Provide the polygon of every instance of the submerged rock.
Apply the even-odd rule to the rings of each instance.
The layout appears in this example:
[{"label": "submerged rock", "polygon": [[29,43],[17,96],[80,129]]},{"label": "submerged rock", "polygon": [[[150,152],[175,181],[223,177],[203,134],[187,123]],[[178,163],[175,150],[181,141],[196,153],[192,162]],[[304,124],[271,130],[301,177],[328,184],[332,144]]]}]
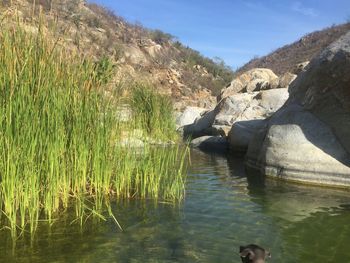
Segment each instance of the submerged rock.
[{"label": "submerged rock", "polygon": [[247,166],[260,170],[263,174],[287,180],[323,185],[329,185],[339,187],[350,187],[350,181],[350,71],[350,32],[331,45],[310,63],[306,72],[301,73],[289,88],[290,96],[289,101],[264,124],[256,134],[249,145],[246,161]]},{"label": "submerged rock", "polygon": [[227,141],[224,137],[218,136],[202,136],[191,141],[190,146],[194,148],[197,148],[203,151],[213,152],[224,153],[228,151],[229,146]]}]

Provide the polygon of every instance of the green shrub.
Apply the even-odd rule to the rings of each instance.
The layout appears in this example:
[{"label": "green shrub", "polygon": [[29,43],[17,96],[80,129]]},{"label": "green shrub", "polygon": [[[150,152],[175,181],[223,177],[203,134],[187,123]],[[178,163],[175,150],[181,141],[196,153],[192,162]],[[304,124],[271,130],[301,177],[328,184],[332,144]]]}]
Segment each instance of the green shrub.
[{"label": "green shrub", "polygon": [[174,40],[175,38],[174,36],[168,33],[166,33],[160,30],[153,30],[155,31],[150,31],[150,36],[153,41],[161,45]]},{"label": "green shrub", "polygon": [[112,78],[113,76],[114,70],[114,66],[112,62],[107,56],[102,56],[98,61],[94,63],[94,71],[96,78],[97,82],[98,82],[103,85],[107,84]]}]

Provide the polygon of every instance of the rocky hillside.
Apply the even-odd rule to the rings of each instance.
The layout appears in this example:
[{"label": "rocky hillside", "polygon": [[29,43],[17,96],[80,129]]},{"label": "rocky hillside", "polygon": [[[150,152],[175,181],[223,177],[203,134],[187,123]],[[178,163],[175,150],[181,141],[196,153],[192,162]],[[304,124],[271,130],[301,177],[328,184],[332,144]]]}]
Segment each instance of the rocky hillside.
[{"label": "rocky hillside", "polygon": [[60,45],[94,59],[108,67],[115,68],[117,73],[114,77],[114,82],[120,86],[135,80],[140,81],[151,82],[160,92],[171,96],[178,106],[199,104],[204,107],[210,107],[215,101],[213,95],[217,95],[221,88],[231,81],[233,77],[233,71],[222,61],[214,61],[203,56],[198,52],[182,44],[173,36],[158,30],[150,30],[139,24],[131,24],[109,10],[97,5],[80,0],[5,0],[0,3],[1,22],[6,15],[14,24],[17,18],[24,21],[26,30],[35,32],[40,22],[51,37],[57,39]]},{"label": "rocky hillside", "polygon": [[254,59],[249,62],[236,71],[238,76],[241,73],[245,72],[254,68],[268,68],[278,75],[281,75],[287,72],[293,72],[295,65],[307,61],[309,61],[316,56],[331,43],[333,42],[350,30],[350,23],[334,26],[333,26],[320,31],[313,32],[305,36],[293,43],[280,48],[264,57]]}]

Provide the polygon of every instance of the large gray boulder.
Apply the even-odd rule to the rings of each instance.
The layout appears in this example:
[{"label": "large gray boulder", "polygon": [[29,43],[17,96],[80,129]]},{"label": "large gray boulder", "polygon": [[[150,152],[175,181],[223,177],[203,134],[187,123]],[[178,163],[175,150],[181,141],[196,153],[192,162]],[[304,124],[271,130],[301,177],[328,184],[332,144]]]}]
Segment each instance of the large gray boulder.
[{"label": "large gray boulder", "polygon": [[217,111],[213,110],[205,113],[200,117],[196,119],[194,123],[187,125],[186,124],[183,128],[183,133],[184,137],[190,137],[194,138],[202,136],[207,134],[207,130],[212,126],[215,118],[216,112]]},{"label": "large gray boulder", "polygon": [[197,107],[191,107],[189,106],[185,108],[183,112],[178,115],[176,119],[176,127],[177,129],[184,126],[194,123],[196,119],[201,117],[202,114],[207,111],[206,109]]},{"label": "large gray boulder", "polygon": [[290,97],[286,104],[261,126],[249,145],[246,161],[247,166],[257,169],[262,173],[266,175],[292,181],[340,187],[350,187],[350,181],[350,45],[350,32],[331,45],[316,58],[311,61],[305,72],[301,73],[289,88]]},{"label": "large gray boulder", "polygon": [[232,152],[241,153],[246,153],[248,146],[254,135],[257,131],[258,130],[265,125],[265,120],[261,119],[251,119],[253,120],[239,121],[238,121],[233,124],[228,136],[228,138],[230,146]]}]

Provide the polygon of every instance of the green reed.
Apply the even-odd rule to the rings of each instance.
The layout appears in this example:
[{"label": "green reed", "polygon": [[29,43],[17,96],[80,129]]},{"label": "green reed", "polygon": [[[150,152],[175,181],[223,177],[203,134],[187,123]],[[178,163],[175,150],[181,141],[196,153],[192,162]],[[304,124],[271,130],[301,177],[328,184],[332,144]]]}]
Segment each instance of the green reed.
[{"label": "green reed", "polygon": [[[115,115],[115,103],[104,95],[105,81],[100,79],[101,72],[96,72],[96,64],[77,55],[64,51],[59,42],[51,42],[39,27],[39,33],[28,33],[21,29],[21,25],[9,26],[1,23],[0,42],[0,223],[2,229],[9,229],[14,238],[18,235],[18,230],[34,234],[40,220],[47,220],[50,224],[61,212],[74,205],[77,219],[82,223],[87,216],[94,215],[103,218],[103,211],[108,210],[113,218],[110,203],[113,198],[152,198],[175,202],[184,198],[184,186],[187,148],[182,150],[177,147],[165,148],[154,148],[146,144],[139,151],[117,143],[123,140],[121,129],[134,129],[135,119],[121,125]],[[162,139],[173,139],[173,134],[168,132],[172,125],[166,116],[158,112],[145,121],[147,125],[142,127],[148,136],[162,134]],[[161,123],[166,124],[166,129],[161,130]],[[141,112],[142,108],[137,108],[135,112]]]},{"label": "green reed", "polygon": [[131,90],[130,103],[134,111],[134,118],[137,123],[136,127],[144,130],[158,138],[163,139],[175,139],[177,135],[176,132],[175,123],[173,115],[173,108],[171,100],[167,96],[158,94],[155,89],[149,85],[137,83],[132,86]]}]

